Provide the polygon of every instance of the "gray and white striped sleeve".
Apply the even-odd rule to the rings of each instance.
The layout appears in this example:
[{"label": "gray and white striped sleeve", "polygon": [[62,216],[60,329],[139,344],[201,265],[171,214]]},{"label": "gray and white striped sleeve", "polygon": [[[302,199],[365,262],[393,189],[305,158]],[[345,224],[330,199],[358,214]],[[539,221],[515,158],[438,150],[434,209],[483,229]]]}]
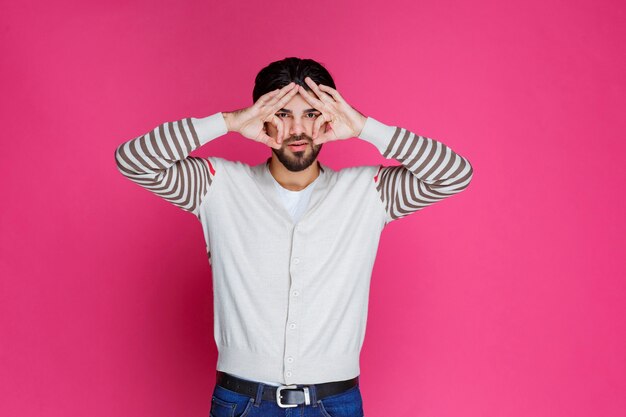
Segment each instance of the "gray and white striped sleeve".
[{"label": "gray and white striped sleeve", "polygon": [[222,113],[219,112],[203,118],[188,117],[180,120],[163,123],[149,132],[121,144],[115,149],[115,160],[118,170],[128,179],[176,206],[197,216],[197,210],[207,193],[216,173],[210,158],[190,157],[190,153],[204,144],[228,132]]},{"label": "gray and white striped sleeve", "polygon": [[375,145],[384,158],[393,158],[402,164],[397,166],[380,166],[374,178],[375,185],[386,213],[385,224],[413,213],[462,191],[468,187],[473,175],[473,169],[469,161],[441,142],[427,137],[421,136],[401,127],[386,125],[368,116],[364,127],[358,137]]}]

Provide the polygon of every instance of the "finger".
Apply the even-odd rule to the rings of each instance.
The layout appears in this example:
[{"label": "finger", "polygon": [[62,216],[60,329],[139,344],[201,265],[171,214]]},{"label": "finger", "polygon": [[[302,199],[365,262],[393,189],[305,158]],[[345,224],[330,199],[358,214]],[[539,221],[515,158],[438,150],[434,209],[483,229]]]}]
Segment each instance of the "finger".
[{"label": "finger", "polygon": [[[267,122],[272,125],[273,125],[276,130],[276,138],[274,138],[274,141],[278,143],[278,138],[280,138],[281,130],[281,128],[280,123],[276,120],[278,119],[276,115],[272,115]],[[264,129],[264,132],[267,133],[267,129]]]},{"label": "finger", "polygon": [[[327,141],[327,137],[325,133],[321,134],[317,134],[319,135],[317,137],[313,139],[313,144],[318,145],[326,142]],[[322,127],[327,125],[323,125],[319,128],[323,130],[324,128],[325,127]]]},{"label": "finger", "polygon": [[266,134],[263,134],[262,138],[262,142],[266,144],[266,145],[275,149],[280,149],[281,147],[281,145],[276,142],[272,137]]},{"label": "finger", "polygon": [[268,114],[272,114],[277,112],[279,110],[284,107],[285,104],[289,102],[298,91],[298,89],[297,88],[293,88],[276,103],[274,104],[268,104],[271,106],[268,112]]},{"label": "finger", "polygon": [[315,98],[304,89],[304,87],[300,87],[300,92],[303,97],[310,105],[318,110],[322,113],[316,120],[313,127],[313,136],[315,137],[318,133],[322,125],[330,120],[333,120],[337,117],[334,113],[324,110],[325,107],[324,104]]},{"label": "finger", "polygon": [[293,82],[281,88],[277,89],[269,92],[262,96],[257,101],[257,103],[264,104],[272,103],[276,100],[280,99],[283,95],[296,85],[295,82]]},{"label": "finger", "polygon": [[284,123],[277,116],[273,116],[276,121],[277,131],[277,139],[276,141],[278,144],[282,144],[284,131]]},{"label": "finger", "polygon": [[280,149],[282,146],[278,141],[280,134],[277,126],[277,130],[276,137],[274,137],[268,134],[266,130],[262,130],[262,140],[266,145],[276,149]]},{"label": "finger", "polygon": [[332,97],[325,93],[321,91],[317,84],[309,77],[305,77],[305,81],[315,93],[319,98],[319,99],[323,101],[326,100],[332,100]]},{"label": "finger", "polygon": [[257,103],[260,105],[266,104],[266,103],[280,91],[280,89],[276,89],[274,90],[269,92],[263,95],[258,99],[256,103]]},{"label": "finger", "polygon": [[322,126],[326,121],[323,116],[324,116],[322,113],[322,117],[319,117],[315,120],[313,128],[312,137],[314,139],[316,139]]},{"label": "finger", "polygon": [[324,120],[329,122],[337,120],[338,116],[334,110],[333,106],[327,105],[316,98],[307,91],[301,86],[299,86],[299,92],[306,101],[312,106],[321,112],[324,117]]},{"label": "finger", "polygon": [[263,128],[256,139],[255,140],[273,148],[280,148],[280,147],[272,137],[268,135],[266,130],[267,129]]},{"label": "finger", "polygon": [[345,103],[345,101],[341,95],[340,96],[339,92],[331,87],[325,85],[319,84],[319,88],[332,96],[336,101]]},{"label": "finger", "polygon": [[299,92],[305,100],[306,101],[313,107],[318,110],[323,112],[325,107],[323,103],[308,92],[303,86],[299,86]]},{"label": "finger", "polygon": [[317,136],[318,137],[313,140],[314,144],[321,144],[326,142],[330,140],[330,133],[328,132],[332,132],[332,126],[328,122],[326,123],[322,123],[320,127],[319,126],[320,131],[318,132]]},{"label": "finger", "polygon": [[286,125],[283,120],[278,117],[279,116],[274,115],[272,122],[276,128],[277,132],[277,136],[275,140],[280,146],[284,140],[286,133]]},{"label": "finger", "polygon": [[293,82],[289,84],[280,89],[278,94],[272,97],[266,104],[268,106],[272,107],[278,101],[282,98],[290,93],[294,90],[297,90],[297,88],[294,88],[298,85],[294,82]]}]

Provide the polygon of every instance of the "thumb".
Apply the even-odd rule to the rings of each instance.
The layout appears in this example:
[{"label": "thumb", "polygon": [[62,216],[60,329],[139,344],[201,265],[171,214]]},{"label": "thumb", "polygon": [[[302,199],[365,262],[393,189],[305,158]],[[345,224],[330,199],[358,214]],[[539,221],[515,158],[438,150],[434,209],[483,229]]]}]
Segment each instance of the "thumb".
[{"label": "thumb", "polygon": [[275,149],[280,149],[281,145],[276,142],[274,138],[268,135],[263,131],[262,131],[260,135],[260,140],[261,142],[266,144],[266,145]]}]

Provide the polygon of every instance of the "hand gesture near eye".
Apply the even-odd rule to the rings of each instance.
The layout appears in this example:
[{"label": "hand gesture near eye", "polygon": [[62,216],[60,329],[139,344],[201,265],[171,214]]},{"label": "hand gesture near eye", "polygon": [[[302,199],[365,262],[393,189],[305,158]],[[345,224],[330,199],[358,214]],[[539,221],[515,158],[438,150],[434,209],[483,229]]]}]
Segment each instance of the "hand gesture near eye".
[{"label": "hand gesture near eye", "polygon": [[[283,121],[274,114],[287,104],[298,91],[294,82],[292,82],[284,87],[267,93],[263,95],[250,107],[230,112],[222,112],[229,131],[236,131],[245,137],[265,144],[276,149],[281,149],[285,127]],[[267,134],[265,127],[266,122],[275,125],[277,132],[277,137],[275,138]]]},{"label": "hand gesture near eye", "polygon": [[310,77],[306,77],[305,81],[315,94],[314,95],[306,91],[304,87],[298,85],[298,91],[305,100],[313,107],[322,113],[315,121],[312,134],[314,144],[321,144],[330,141],[358,137],[364,127],[367,117],[349,105],[337,91],[331,87],[320,84],[316,84]]}]

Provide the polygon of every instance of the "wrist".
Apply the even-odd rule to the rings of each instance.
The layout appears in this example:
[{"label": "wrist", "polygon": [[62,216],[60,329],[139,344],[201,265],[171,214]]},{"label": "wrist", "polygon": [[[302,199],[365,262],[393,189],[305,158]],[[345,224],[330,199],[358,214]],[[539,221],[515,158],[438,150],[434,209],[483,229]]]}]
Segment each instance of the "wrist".
[{"label": "wrist", "polygon": [[233,113],[231,112],[222,112],[222,115],[224,119],[226,125],[229,132],[236,131],[235,125],[234,124],[234,120]]},{"label": "wrist", "polygon": [[353,137],[359,137],[361,134],[366,123],[367,119],[368,118],[360,113],[359,114],[359,120],[357,124],[356,129],[357,134]]}]

